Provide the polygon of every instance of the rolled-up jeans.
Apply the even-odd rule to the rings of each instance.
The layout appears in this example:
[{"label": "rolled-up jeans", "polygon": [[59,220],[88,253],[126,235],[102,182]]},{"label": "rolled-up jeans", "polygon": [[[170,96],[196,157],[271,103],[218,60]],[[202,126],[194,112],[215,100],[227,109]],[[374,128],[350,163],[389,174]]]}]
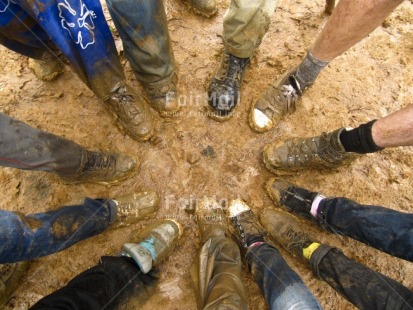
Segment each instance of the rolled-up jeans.
[{"label": "rolled-up jeans", "polygon": [[322,309],[318,302],[302,281],[300,277],[293,271],[283,258],[278,250],[268,243],[265,243],[254,247],[247,252],[246,258],[251,270],[254,279],[260,288],[270,309],[274,310],[278,309],[289,310],[318,309]]},{"label": "rolled-up jeans", "polygon": [[389,254],[409,261],[413,261],[413,214],[400,212],[379,206],[371,205],[362,205],[349,199],[337,197],[339,198],[329,198],[323,199],[320,203],[317,214],[317,219],[323,228],[333,233],[350,237]]},{"label": "rolled-up jeans", "polygon": [[86,149],[79,145],[71,141],[32,127],[22,122],[12,118],[0,112],[0,166],[10,167],[28,170],[33,170],[53,172],[59,175],[71,176],[80,173],[86,161]]},{"label": "rolled-up jeans", "polygon": [[229,9],[224,17],[224,29],[223,36],[225,49],[231,54],[240,58],[247,58],[251,57],[256,49],[260,44],[269,27],[271,21],[271,17],[274,12],[276,5],[276,0],[257,0],[253,1],[249,0],[232,0]]},{"label": "rolled-up jeans", "polygon": [[75,244],[80,241],[98,234],[105,230],[116,218],[116,204],[111,200],[106,200],[86,198],[81,205],[64,206],[48,212],[27,215],[17,212],[0,210],[0,263],[9,263],[33,259],[61,251]]}]

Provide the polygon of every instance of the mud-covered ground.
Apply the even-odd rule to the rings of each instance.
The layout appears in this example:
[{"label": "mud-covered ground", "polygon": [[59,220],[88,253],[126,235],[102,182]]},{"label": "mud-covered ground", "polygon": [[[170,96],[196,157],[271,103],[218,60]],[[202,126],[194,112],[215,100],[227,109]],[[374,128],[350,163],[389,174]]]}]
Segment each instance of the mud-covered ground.
[{"label": "mud-covered ground", "polygon": [[[261,150],[265,144],[292,136],[309,136],[336,129],[341,126],[352,127],[372,119],[382,117],[411,103],[413,78],[413,8],[411,2],[405,2],[370,36],[331,63],[304,97],[296,112],[282,121],[276,130],[263,134],[253,133],[247,123],[249,106],[266,88],[271,81],[299,62],[327,19],[323,12],[324,2],[307,0],[279,1],[268,33],[253,59],[245,78],[240,105],[232,119],[224,123],[218,123],[206,117],[204,111],[208,78],[217,66],[222,48],[222,17],[230,1],[222,0],[218,15],[210,20],[196,16],[179,0],[166,0],[166,8],[175,55],[179,70],[179,88],[182,104],[186,104],[177,118],[163,119],[152,111],[157,121],[157,131],[161,141],[157,144],[139,143],[120,133],[101,103],[67,66],[63,75],[53,82],[42,82],[30,71],[26,58],[0,47],[0,111],[40,128],[75,141],[91,149],[119,151],[139,155],[142,167],[133,177],[113,187],[92,184],[76,185],[65,184],[52,174],[0,168],[1,208],[28,213],[42,212],[64,204],[80,201],[84,197],[109,197],[145,189],[157,190],[162,198],[157,218],[176,216],[186,229],[181,241],[172,255],[160,268],[162,277],[156,293],[146,304],[145,309],[196,309],[196,303],[188,268],[199,247],[197,228],[178,203],[206,195],[215,195],[219,199],[244,198],[257,212],[272,204],[264,190],[264,184],[271,175],[261,162]],[[329,172],[306,171],[290,175],[289,179],[313,190],[320,190],[326,195],[343,195],[364,203],[378,204],[406,212],[412,212],[413,149],[404,147],[385,150],[379,153],[359,157],[348,167]],[[134,229],[146,225],[147,221],[131,227],[109,230],[59,253],[32,261],[23,283],[7,306],[11,309],[26,309],[44,296],[62,286],[80,272],[96,264],[100,256],[117,253]],[[307,228],[320,239],[342,249],[346,255],[392,278],[413,290],[413,265],[345,237],[334,236],[303,223],[303,227]],[[308,268],[281,251],[293,269],[297,272],[326,309],[351,309],[351,305],[326,284],[313,278]],[[243,278],[251,309],[265,309],[265,302],[244,265]],[[124,61],[127,77],[133,86],[140,90],[128,64]],[[206,157],[200,154],[209,145],[215,150],[215,157]]]}]

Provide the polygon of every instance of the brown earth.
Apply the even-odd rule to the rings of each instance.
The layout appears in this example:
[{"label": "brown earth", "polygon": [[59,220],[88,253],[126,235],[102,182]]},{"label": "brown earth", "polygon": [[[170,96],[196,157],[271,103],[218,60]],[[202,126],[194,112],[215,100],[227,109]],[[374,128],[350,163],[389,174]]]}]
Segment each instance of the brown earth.
[{"label": "brown earth", "polygon": [[[28,213],[42,212],[61,205],[79,201],[84,197],[109,197],[145,189],[155,189],[161,194],[161,205],[157,218],[176,216],[186,229],[181,242],[169,259],[160,267],[162,278],[156,295],[143,308],[196,309],[196,304],[188,268],[199,247],[197,228],[178,203],[206,195],[216,195],[218,199],[244,198],[256,212],[272,204],[264,190],[264,184],[271,175],[261,162],[261,150],[265,144],[292,136],[309,136],[336,129],[341,126],[354,127],[361,123],[384,116],[411,103],[413,72],[413,8],[411,2],[405,2],[370,36],[334,61],[322,72],[314,86],[307,92],[294,114],[281,122],[277,129],[265,134],[256,134],[250,130],[246,120],[250,103],[260,95],[271,81],[300,61],[328,17],[323,14],[324,2],[306,0],[280,1],[268,33],[253,59],[242,90],[242,100],[235,116],[225,123],[217,123],[204,116],[205,92],[209,77],[218,64],[222,46],[222,17],[230,1],[222,0],[217,17],[207,19],[194,15],[178,0],[167,0],[166,4],[170,30],[179,71],[179,90],[188,100],[180,115],[172,119],[162,119],[156,115],[158,133],[162,140],[159,144],[139,143],[121,134],[111,123],[111,119],[98,99],[86,88],[69,67],[55,82],[40,82],[30,70],[26,58],[1,48],[0,110],[32,125],[73,140],[89,148],[127,152],[138,155],[142,162],[140,170],[135,176],[113,187],[92,184],[66,185],[54,175],[6,168],[0,169],[1,208]],[[385,150],[379,153],[359,157],[348,167],[329,172],[305,171],[291,175],[289,179],[313,190],[320,190],[326,195],[343,195],[363,203],[380,204],[399,211],[412,212],[413,150],[405,147]],[[128,241],[131,230],[146,225],[147,221],[135,226],[109,230],[57,254],[35,260],[31,264],[23,283],[8,305],[8,309],[26,309],[44,296],[62,286],[80,272],[96,264],[101,255],[118,253],[123,243]],[[413,290],[413,264],[390,256],[351,239],[332,235],[305,224],[320,239],[342,249],[346,255],[392,278]],[[351,305],[326,284],[315,279],[307,268],[281,251],[291,266],[297,272],[326,309],[350,309]],[[243,276],[251,309],[265,309],[264,300],[244,265]],[[128,79],[133,86],[139,87],[128,65],[124,64]],[[208,146],[212,146],[217,156],[210,158],[200,154]],[[196,96],[202,99],[195,103]]]}]

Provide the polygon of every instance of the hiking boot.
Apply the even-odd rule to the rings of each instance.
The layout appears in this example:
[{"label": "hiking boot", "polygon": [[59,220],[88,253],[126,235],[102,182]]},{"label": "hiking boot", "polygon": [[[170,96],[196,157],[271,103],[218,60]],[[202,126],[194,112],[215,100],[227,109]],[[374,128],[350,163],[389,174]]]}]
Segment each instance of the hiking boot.
[{"label": "hiking boot", "polygon": [[350,153],[346,152],[339,139],[340,135],[344,128],[342,128],[329,133],[323,133],[319,136],[308,138],[296,138],[288,139],[284,141],[266,145],[264,148],[263,159],[266,166],[272,172],[276,173],[280,170],[297,170],[305,168],[335,168],[346,161],[347,159],[351,159]]},{"label": "hiking boot", "polygon": [[217,11],[217,7],[216,0],[186,0],[187,5],[192,8],[192,9],[195,13],[204,17],[208,18],[214,15]]},{"label": "hiking boot", "polygon": [[311,256],[312,252],[320,246],[320,244],[302,230],[302,223],[295,217],[281,210],[267,209],[260,214],[260,221],[268,233],[269,237],[277,243],[285,248],[289,253],[298,258],[303,262],[308,262]]},{"label": "hiking boot", "polygon": [[128,194],[123,196],[117,197],[111,200],[116,204],[117,213],[116,211],[116,224],[123,225],[135,223],[140,220],[150,215],[158,209],[159,199],[158,194],[153,191],[147,191],[149,192],[144,192]]},{"label": "hiking boot", "polygon": [[212,237],[217,236],[225,236],[227,229],[224,213],[222,208],[217,201],[211,198],[207,197],[203,197],[199,202],[196,209],[197,223],[200,231],[201,237],[203,243]]},{"label": "hiking boot", "polygon": [[167,220],[158,221],[155,223],[147,227],[138,233],[138,242],[134,243],[128,243],[124,245],[121,255],[132,257],[143,273],[147,273],[155,266],[159,265],[172,251],[183,233],[183,227],[176,221],[167,219]]},{"label": "hiking boot", "polygon": [[64,72],[64,66],[62,61],[60,58],[61,51],[56,51],[54,55],[48,51],[45,51],[40,59],[35,59],[29,58],[28,67],[33,70],[33,71],[38,78],[45,81],[51,81],[55,79],[59,75]]},{"label": "hiking boot", "polygon": [[213,119],[219,121],[224,121],[230,118],[234,110],[240,99],[239,93],[246,68],[250,62],[250,58],[239,58],[232,55],[225,50],[219,67],[212,78],[209,86],[208,95],[208,103],[210,111],[209,116]]},{"label": "hiking boot", "polygon": [[315,192],[311,192],[303,188],[297,186],[282,179],[270,178],[266,185],[266,190],[271,199],[273,200],[276,205],[280,206],[290,212],[299,215],[304,218],[310,219],[315,221],[315,217],[311,215],[311,207],[314,200],[317,196],[321,198],[325,198],[325,197]]},{"label": "hiking boot", "polygon": [[230,231],[234,236],[237,240],[240,246],[243,250],[245,252],[250,245],[256,242],[264,241],[265,231],[258,221],[256,217],[248,205],[243,201],[239,199],[231,200],[228,210],[228,214],[230,227]]},{"label": "hiking boot", "polygon": [[252,129],[257,132],[265,132],[275,127],[282,118],[285,115],[293,113],[296,109],[296,104],[304,89],[301,88],[300,84],[295,76],[296,72],[296,68],[282,77],[270,86],[266,91],[251,107],[249,115],[249,124]]},{"label": "hiking boot", "polygon": [[168,78],[167,81],[163,81],[155,83],[143,84],[142,85],[152,108],[159,112],[162,117],[172,116],[178,112],[180,108],[178,100],[177,87],[176,88],[177,80],[177,76],[174,72],[171,78]]},{"label": "hiking boot", "polygon": [[108,184],[117,182],[124,179],[132,173],[138,166],[138,162],[136,158],[125,154],[117,153],[96,152],[86,151],[86,154],[83,167],[79,173],[75,175],[65,175],[59,172],[58,175],[65,181],[78,183],[87,182],[95,182],[103,184]]},{"label": "hiking boot", "polygon": [[22,278],[26,273],[28,265],[28,262],[18,262],[20,263],[4,264],[0,264],[0,308],[7,302],[18,287]]},{"label": "hiking boot", "polygon": [[104,101],[105,104],[111,112],[116,117],[116,123],[120,129],[125,131],[130,137],[141,142],[149,139],[153,134],[154,127],[153,123],[152,116],[144,100],[132,92],[128,86],[122,85],[116,88],[110,98]]}]

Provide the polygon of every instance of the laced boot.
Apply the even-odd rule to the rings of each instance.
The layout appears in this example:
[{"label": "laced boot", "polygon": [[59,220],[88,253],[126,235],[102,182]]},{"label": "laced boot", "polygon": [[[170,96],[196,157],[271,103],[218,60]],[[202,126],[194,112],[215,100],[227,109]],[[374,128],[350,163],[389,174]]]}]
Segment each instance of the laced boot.
[{"label": "laced boot", "polygon": [[264,163],[269,170],[275,173],[281,170],[289,170],[293,171],[305,168],[315,168],[319,169],[328,168],[335,168],[342,164],[353,157],[350,153],[346,152],[340,140],[340,135],[344,128],[341,128],[330,133],[323,133],[319,136],[308,138],[296,138],[288,139],[284,141],[266,145],[263,154]]},{"label": "laced boot", "polygon": [[256,217],[248,205],[243,201],[239,199],[231,200],[228,210],[229,216],[230,231],[234,236],[237,240],[240,247],[244,254],[247,252],[248,247],[252,244],[256,242],[264,241],[265,231],[258,221]]},{"label": "laced boot", "polygon": [[152,108],[159,112],[162,117],[167,117],[172,116],[178,112],[180,108],[178,99],[177,86],[176,88],[177,81],[177,77],[176,73],[173,73],[171,78],[169,78],[165,81],[154,83],[142,84],[143,87]]},{"label": "laced boot", "polygon": [[153,134],[154,126],[151,114],[143,98],[141,98],[132,92],[132,91],[128,86],[122,85],[118,85],[113,92],[112,96],[108,99],[104,101],[105,104],[111,112],[116,117],[116,123],[120,129],[125,131],[130,137],[141,142],[149,139]]},{"label": "laced boot", "polygon": [[18,287],[22,278],[25,274],[28,266],[28,262],[20,262],[18,263],[0,264],[0,308],[7,302]]},{"label": "laced boot", "polygon": [[38,78],[45,81],[49,81],[53,80],[64,71],[64,66],[62,61],[60,58],[62,53],[59,51],[57,51],[53,54],[48,51],[45,51],[40,59],[35,59],[29,58],[28,67],[33,70],[33,71]]},{"label": "laced boot", "polygon": [[279,80],[272,84],[270,86],[266,91],[252,106],[249,115],[249,124],[252,129],[257,132],[264,132],[269,130],[276,126],[283,116],[292,113],[296,110],[296,105],[298,100],[302,95],[304,89],[302,89],[298,80],[295,76],[296,72],[295,69],[282,76]]},{"label": "laced boot", "polygon": [[61,173],[57,174],[66,181],[78,183],[87,182],[95,182],[105,184],[114,183],[124,179],[128,176],[138,167],[138,163],[137,159],[128,155],[119,153],[94,152],[90,151],[86,151],[85,159],[83,167],[79,173],[75,175],[65,175]]},{"label": "laced boot", "polygon": [[216,200],[208,197],[203,197],[199,202],[197,206],[196,211],[197,221],[201,236],[202,242],[204,243],[210,238],[214,236],[225,236],[227,230],[226,225],[226,221],[223,210]]},{"label": "laced boot", "polygon": [[208,103],[210,111],[209,116],[213,119],[219,121],[223,121],[227,120],[231,117],[234,110],[240,99],[239,91],[242,83],[246,68],[250,62],[250,58],[239,58],[232,55],[225,51],[224,51],[222,59],[219,67],[212,78],[209,86],[208,95]]},{"label": "laced boot", "polygon": [[121,255],[132,257],[143,273],[147,273],[155,266],[159,265],[173,250],[179,239],[183,233],[183,227],[176,221],[167,219],[167,220],[158,221],[139,232],[137,237],[139,241],[135,243],[128,243],[124,245]]},{"label": "laced boot", "polygon": [[116,206],[116,220],[115,224],[117,227],[129,224],[133,224],[153,214],[158,208],[159,201],[159,197],[157,193],[153,191],[146,191],[148,192],[133,193],[118,197],[112,199]]}]

